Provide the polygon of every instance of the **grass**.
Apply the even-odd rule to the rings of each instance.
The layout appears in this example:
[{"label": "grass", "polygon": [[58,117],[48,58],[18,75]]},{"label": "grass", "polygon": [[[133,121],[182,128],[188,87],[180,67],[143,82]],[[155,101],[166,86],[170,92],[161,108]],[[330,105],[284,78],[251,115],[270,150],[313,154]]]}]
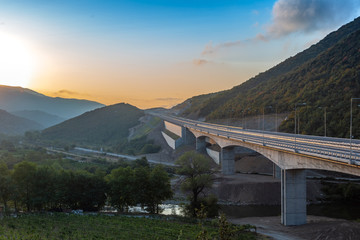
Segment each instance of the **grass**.
[{"label": "grass", "polygon": [[7,217],[0,220],[0,239],[91,239],[177,239],[181,231],[183,239],[194,239],[200,230],[199,226],[195,224],[191,224],[160,220],[156,219],[149,219],[142,217],[111,216],[99,215],[94,216],[88,215],[81,216],[75,215],[67,215],[63,214],[47,215],[24,215],[17,218]]},{"label": "grass", "polygon": [[[197,234],[201,231],[201,227],[197,224],[189,223],[177,220],[155,219],[148,218],[141,216],[137,217],[119,216],[93,215],[86,215],[44,214],[38,215],[21,215],[17,217],[5,217],[0,220],[0,239],[30,239],[34,240],[39,239],[135,239],[192,239],[196,239]],[[217,228],[210,225],[206,227],[208,233],[212,234],[216,234]],[[256,233],[248,232],[245,237],[239,239],[256,239]]]},{"label": "grass", "polygon": [[150,121],[147,122],[138,129],[137,129],[135,133],[131,138],[131,140],[143,137],[150,133],[153,129],[157,125],[161,122],[161,119],[158,117],[152,117]]},{"label": "grass", "polygon": [[165,129],[162,131],[174,140],[176,140],[180,138],[181,137],[172,132],[166,129]]}]

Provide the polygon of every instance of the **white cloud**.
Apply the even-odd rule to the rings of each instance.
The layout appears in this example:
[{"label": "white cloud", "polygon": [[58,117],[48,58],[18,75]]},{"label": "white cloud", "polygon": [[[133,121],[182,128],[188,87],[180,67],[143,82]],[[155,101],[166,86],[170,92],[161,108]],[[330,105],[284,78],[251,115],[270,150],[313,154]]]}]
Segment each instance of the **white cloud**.
[{"label": "white cloud", "polygon": [[[272,13],[272,19],[263,32],[258,34],[252,38],[242,40],[238,40],[221,43],[214,45],[211,41],[206,45],[202,53],[203,56],[214,54],[220,50],[235,47],[243,47],[253,43],[270,41],[272,39],[279,38],[298,32],[308,34],[316,31],[327,32],[334,29],[358,16],[360,9],[360,1],[356,0],[277,0],[273,6]],[[259,11],[252,11],[255,15]]]},{"label": "white cloud", "polygon": [[357,1],[353,0],[278,0],[274,5],[272,11],[272,22],[267,29],[267,34],[273,37],[281,37],[296,32],[309,32],[337,27],[339,25],[350,20],[349,18],[355,17],[360,5]]}]

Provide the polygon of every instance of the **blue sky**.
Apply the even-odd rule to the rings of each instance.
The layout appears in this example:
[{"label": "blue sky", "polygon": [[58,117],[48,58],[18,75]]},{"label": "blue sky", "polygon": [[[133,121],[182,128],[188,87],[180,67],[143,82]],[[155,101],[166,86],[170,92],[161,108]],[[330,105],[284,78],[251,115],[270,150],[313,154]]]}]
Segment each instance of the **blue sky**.
[{"label": "blue sky", "polygon": [[127,102],[143,108],[158,106],[170,106],[180,102],[194,95],[224,90],[239,84],[317,42],[327,34],[360,15],[358,1],[348,0],[341,1],[333,0],[221,1],[160,1],[54,0],[0,0],[0,32],[22,41],[31,51],[37,64],[31,79],[26,87],[54,96],[85,98],[108,104],[120,102]]}]

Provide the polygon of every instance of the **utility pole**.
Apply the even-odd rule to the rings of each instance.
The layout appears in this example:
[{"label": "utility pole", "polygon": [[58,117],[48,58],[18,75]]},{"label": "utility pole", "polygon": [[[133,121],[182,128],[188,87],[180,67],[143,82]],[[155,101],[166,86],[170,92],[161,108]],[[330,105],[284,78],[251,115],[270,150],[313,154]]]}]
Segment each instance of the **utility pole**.
[{"label": "utility pole", "polygon": [[297,115],[296,117],[296,112],[297,106],[304,106],[307,104],[304,102],[302,103],[295,103],[295,114],[294,119],[295,117],[294,133],[294,142],[295,146],[294,146],[295,148],[295,152],[296,150],[296,127],[297,129],[296,121]]}]

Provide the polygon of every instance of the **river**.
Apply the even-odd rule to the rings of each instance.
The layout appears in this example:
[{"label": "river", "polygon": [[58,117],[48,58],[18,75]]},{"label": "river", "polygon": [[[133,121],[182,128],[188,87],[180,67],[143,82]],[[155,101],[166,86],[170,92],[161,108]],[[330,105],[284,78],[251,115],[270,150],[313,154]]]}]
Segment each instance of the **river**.
[{"label": "river", "polygon": [[[360,205],[352,204],[340,203],[335,204],[315,204],[307,206],[307,214],[309,215],[320,216],[350,220],[355,220],[360,219]],[[239,206],[225,205],[221,205],[221,211],[225,213],[226,216],[234,218],[259,217],[280,216],[281,212],[281,205],[270,206],[256,205]],[[160,206],[165,210],[161,213],[167,215],[181,215],[181,209],[179,205],[173,204],[164,204]],[[137,212],[141,210],[140,208],[134,208],[131,210]]]}]

